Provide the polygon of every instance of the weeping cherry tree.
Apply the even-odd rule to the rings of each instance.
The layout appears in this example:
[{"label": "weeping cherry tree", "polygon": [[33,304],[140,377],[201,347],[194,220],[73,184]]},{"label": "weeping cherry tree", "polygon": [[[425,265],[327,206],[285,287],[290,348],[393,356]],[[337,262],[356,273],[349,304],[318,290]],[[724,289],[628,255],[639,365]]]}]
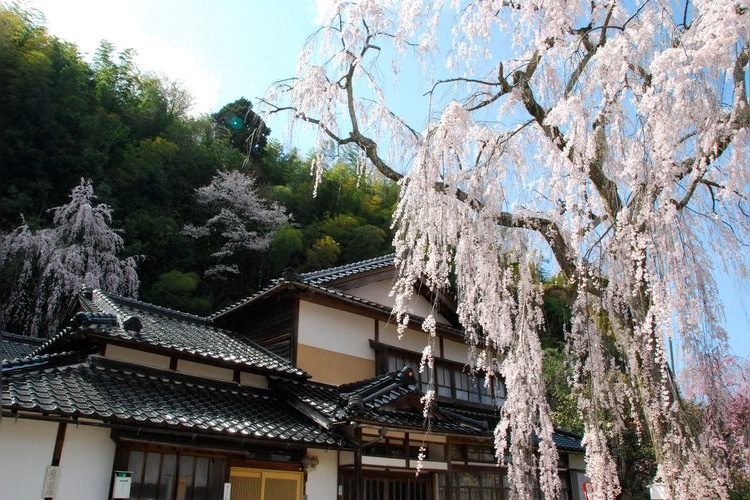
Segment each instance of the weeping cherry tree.
[{"label": "weeping cherry tree", "polygon": [[134,257],[118,258],[123,248],[123,239],[111,227],[111,209],[105,204],[94,205],[94,191],[90,180],[81,179],[81,183],[72,190],[69,203],[53,209],[53,227],[36,230],[30,228],[25,223],[3,237],[3,281],[8,283],[2,306],[7,328],[22,334],[41,336],[55,333],[65,319],[65,314],[79,288],[84,285],[132,297],[137,297],[139,283]]},{"label": "weeping cherry tree", "polygon": [[[313,129],[322,152],[327,144],[358,146],[364,159],[401,186],[400,204],[395,215],[397,280],[394,287],[396,316],[405,326],[416,281],[438,289],[454,285],[472,367],[505,378],[508,393],[495,434],[498,458],[509,455],[508,472],[513,498],[532,498],[532,475],[549,499],[558,492],[557,457],[541,374],[542,289],[532,269],[544,258],[552,261],[571,297],[573,317],[566,341],[578,410],[585,423],[586,462],[596,498],[615,498],[620,491],[611,446],[628,426],[636,425],[642,438],[651,440],[659,465],[656,480],[664,482],[673,497],[726,497],[731,486],[722,416],[711,409],[711,398],[721,392],[719,372],[728,347],[714,272],[723,271],[744,276],[747,266],[750,130],[748,91],[750,48],[750,3],[746,0],[427,1],[417,0],[333,1],[327,23],[311,36],[300,57],[297,77],[276,83],[264,100],[266,113],[289,112],[296,122]],[[701,423],[688,419],[664,348],[671,339],[706,390]],[[423,325],[431,344],[435,336],[435,320],[429,316]],[[413,83],[418,69],[424,77],[420,86]]]}]

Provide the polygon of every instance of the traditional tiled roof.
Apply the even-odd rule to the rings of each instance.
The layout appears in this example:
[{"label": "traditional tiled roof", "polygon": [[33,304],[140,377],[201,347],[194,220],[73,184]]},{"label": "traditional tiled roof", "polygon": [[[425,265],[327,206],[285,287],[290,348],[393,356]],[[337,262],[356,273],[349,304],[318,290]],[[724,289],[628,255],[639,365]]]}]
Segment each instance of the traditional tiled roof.
[{"label": "traditional tiled roof", "polygon": [[357,262],[327,269],[299,274],[299,281],[311,284],[319,285],[371,271],[383,269],[394,266],[394,254],[389,254],[383,256]]},{"label": "traditional tiled roof", "polygon": [[572,433],[564,432],[559,430],[554,432],[553,439],[556,445],[559,450],[579,452],[583,453],[585,450],[581,443],[581,437]]},{"label": "traditional tiled roof", "polygon": [[55,353],[39,355],[34,355],[11,359],[3,360],[2,365],[2,372],[3,376],[20,371],[39,368],[39,369],[80,362],[85,356],[85,354],[77,351],[64,351]]},{"label": "traditional tiled roof", "polygon": [[[498,410],[474,408],[436,403],[433,407],[429,421],[424,418],[420,392],[416,386],[410,367],[358,382],[337,386],[312,382],[300,383],[275,383],[274,388],[289,398],[291,404],[327,428],[355,420],[360,422],[396,428],[427,430],[437,433],[490,437],[499,420]],[[584,452],[579,436],[563,432],[555,432],[552,437],[559,450]]]},{"label": "traditional tiled roof", "polygon": [[354,420],[361,422],[399,428],[427,430],[428,426],[432,432],[451,434],[476,434],[477,429],[459,417],[447,417],[437,407],[428,423],[424,418],[420,400],[421,394],[416,387],[411,369],[407,367],[403,370],[386,374],[366,380],[340,386],[335,386],[311,382],[301,383],[275,383],[274,388],[287,396],[295,407],[328,428]]},{"label": "traditional tiled roof", "polygon": [[73,318],[71,326],[49,339],[35,353],[42,354],[58,350],[73,338],[83,335],[96,336],[136,347],[143,347],[196,357],[203,360],[232,365],[274,375],[303,378],[308,375],[287,361],[251,341],[219,328],[205,318],[179,312],[96,290],[83,290],[80,299],[84,310]]},{"label": "traditional tiled roof", "polygon": [[110,423],[133,424],[146,427],[165,428],[193,433],[226,435],[246,439],[254,439],[322,446],[336,446],[340,440],[289,406],[270,391],[246,387],[118,362],[92,355],[80,363],[61,367],[32,366],[3,376],[2,393],[2,405],[5,410],[39,412],[70,417],[83,417],[100,419]]},{"label": "traditional tiled roof", "polygon": [[2,360],[7,360],[23,357],[28,355],[36,349],[43,343],[43,339],[34,337],[13,334],[6,332],[2,332]]},{"label": "traditional tiled roof", "polygon": [[[222,309],[208,318],[214,320],[230,312],[243,306],[271,296],[284,290],[305,291],[309,290],[321,295],[373,311],[377,313],[390,316],[392,311],[391,307],[353,295],[337,289],[323,286],[318,284],[282,279],[251,296],[242,299]],[[442,323],[438,323],[439,332],[454,336],[463,339],[463,330]],[[416,324],[421,324],[424,318],[415,314],[409,314],[410,321]]]},{"label": "traditional tiled roof", "polygon": [[287,269],[280,278],[275,279],[266,287],[254,294],[243,298],[227,306],[210,316],[211,319],[221,316],[231,310],[235,309],[244,304],[253,302],[265,296],[270,295],[279,290],[291,288],[296,284],[302,284],[339,297],[346,300],[356,302],[387,311],[391,311],[388,307],[330,288],[321,286],[336,280],[362,273],[386,268],[393,265],[394,254],[387,255],[327,269],[299,274],[291,269]]}]

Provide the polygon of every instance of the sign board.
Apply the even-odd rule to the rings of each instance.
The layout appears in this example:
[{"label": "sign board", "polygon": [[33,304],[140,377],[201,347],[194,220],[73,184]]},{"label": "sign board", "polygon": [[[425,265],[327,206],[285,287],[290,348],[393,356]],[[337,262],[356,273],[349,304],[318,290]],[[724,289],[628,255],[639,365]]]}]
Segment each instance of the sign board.
[{"label": "sign board", "polygon": [[54,498],[57,494],[58,487],[60,475],[60,467],[51,465],[46,467],[42,496],[42,498]]},{"label": "sign board", "polygon": [[132,476],[132,471],[115,471],[114,475],[112,499],[130,499]]},{"label": "sign board", "polygon": [[654,483],[648,486],[651,500],[669,500],[670,498],[665,484],[659,483]]},{"label": "sign board", "polygon": [[591,482],[587,481],[586,481],[582,483],[582,490],[584,495],[584,499],[587,500],[591,500],[593,497],[593,487]]},{"label": "sign board", "polygon": [[225,484],[224,482],[223,500],[230,500],[231,498],[231,484],[230,482],[226,482]]}]

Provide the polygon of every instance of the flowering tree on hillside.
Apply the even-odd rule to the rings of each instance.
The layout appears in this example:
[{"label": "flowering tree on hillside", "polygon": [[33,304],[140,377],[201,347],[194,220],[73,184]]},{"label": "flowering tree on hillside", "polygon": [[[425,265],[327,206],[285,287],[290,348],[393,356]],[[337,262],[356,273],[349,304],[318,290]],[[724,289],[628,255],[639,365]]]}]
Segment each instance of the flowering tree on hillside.
[{"label": "flowering tree on hillside", "polygon": [[117,254],[123,249],[123,240],[109,225],[111,221],[111,209],[105,204],[93,205],[94,191],[90,180],[81,179],[81,183],[72,190],[70,203],[53,209],[53,227],[33,231],[25,223],[3,237],[4,260],[3,265],[3,282],[8,285],[3,297],[4,319],[9,329],[35,336],[42,336],[57,332],[75,294],[82,284],[127,296],[137,297],[139,281],[137,275],[135,258],[120,259]]},{"label": "flowering tree on hillside", "polygon": [[238,171],[219,171],[210,184],[195,190],[198,203],[206,207],[214,215],[202,226],[187,225],[184,229],[184,233],[194,238],[201,238],[215,236],[221,246],[211,255],[221,261],[206,270],[206,276],[219,276],[227,274],[237,274],[241,271],[233,261],[241,251],[256,251],[266,249],[272,243],[274,231],[290,219],[282,206],[262,198],[255,188],[255,182],[250,176]]},{"label": "flowering tree on hillside", "polygon": [[[333,2],[329,23],[312,36],[301,57],[296,78],[277,83],[265,98],[266,112],[286,111],[316,132],[319,144],[357,145],[371,165],[403,186],[395,219],[397,268],[395,313],[404,324],[416,279],[436,288],[447,287],[455,275],[459,317],[465,329],[473,366],[504,377],[509,391],[496,432],[497,457],[512,456],[507,470],[515,499],[533,495],[528,475],[539,467],[539,483],[548,498],[558,492],[557,457],[541,374],[541,287],[531,269],[544,257],[553,260],[572,299],[573,319],[567,342],[578,409],[584,421],[587,468],[597,498],[614,498],[620,490],[609,444],[632,422],[646,422],[640,433],[652,441],[659,465],[657,480],[665,482],[673,496],[725,497],[731,484],[721,419],[709,418],[696,427],[687,419],[664,352],[668,337],[684,350],[684,359],[705,382],[707,401],[720,392],[717,376],[727,345],[713,272],[720,269],[745,274],[750,227],[748,64],[750,57],[750,4],[747,0],[619,1],[475,1],[363,0]],[[424,87],[397,111],[410,86],[393,80],[418,68],[424,70]],[[424,330],[434,339],[434,321],[428,318]],[[538,454],[528,453],[536,435],[540,440]]]}]

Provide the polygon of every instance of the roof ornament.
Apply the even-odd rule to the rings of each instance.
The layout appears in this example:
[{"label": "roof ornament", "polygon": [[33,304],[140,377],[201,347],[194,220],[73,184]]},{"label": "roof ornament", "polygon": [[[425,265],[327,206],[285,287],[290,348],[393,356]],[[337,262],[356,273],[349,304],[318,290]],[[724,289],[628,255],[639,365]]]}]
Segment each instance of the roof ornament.
[{"label": "roof ornament", "polygon": [[409,385],[416,385],[417,382],[414,371],[410,366],[404,366],[403,368],[394,374],[393,378],[404,386]]},{"label": "roof ornament", "polygon": [[85,285],[82,285],[79,292],[81,296],[85,299],[89,300],[93,300],[93,290],[90,286],[83,284]]},{"label": "roof ornament", "polygon": [[94,325],[113,325],[117,324],[117,317],[113,314],[105,313],[83,312],[79,312],[73,316],[70,321],[71,326],[76,327],[88,327]]},{"label": "roof ornament", "polygon": [[299,281],[300,277],[299,273],[295,269],[291,267],[288,267],[283,270],[282,275],[282,279],[285,281]]},{"label": "roof ornament", "polygon": [[361,395],[357,394],[353,394],[349,396],[348,401],[346,408],[347,413],[351,416],[355,417],[361,415],[364,411],[364,404]]},{"label": "roof ornament", "polygon": [[142,319],[138,316],[128,316],[123,322],[123,328],[127,331],[136,333],[140,332],[143,326]]}]

